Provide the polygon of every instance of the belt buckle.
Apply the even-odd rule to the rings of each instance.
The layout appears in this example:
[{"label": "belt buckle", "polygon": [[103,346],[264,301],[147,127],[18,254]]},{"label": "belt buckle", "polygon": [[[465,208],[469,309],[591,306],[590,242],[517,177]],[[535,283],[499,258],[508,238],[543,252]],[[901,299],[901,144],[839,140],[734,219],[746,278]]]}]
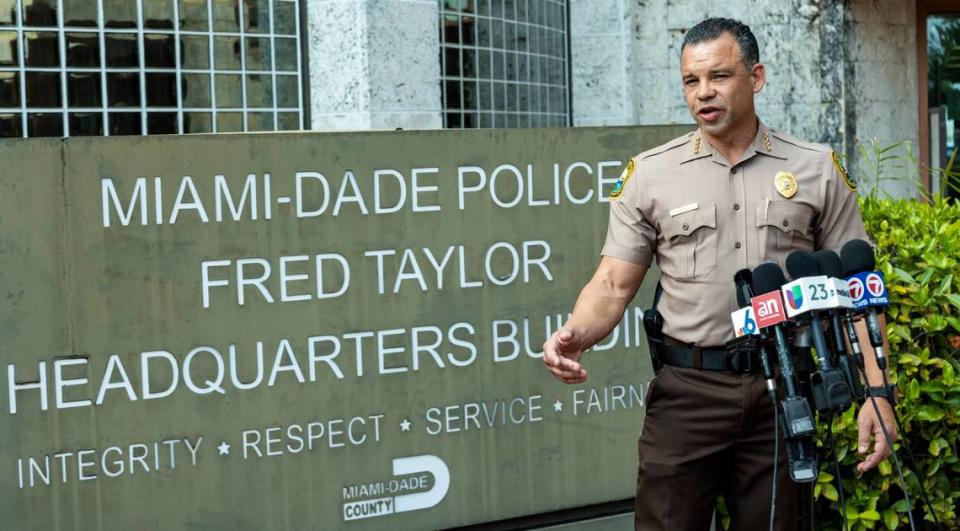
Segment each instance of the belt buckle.
[{"label": "belt buckle", "polygon": [[738,374],[751,373],[756,372],[756,356],[751,354],[751,352],[743,350],[736,350],[729,353],[727,359],[727,365],[731,371]]}]

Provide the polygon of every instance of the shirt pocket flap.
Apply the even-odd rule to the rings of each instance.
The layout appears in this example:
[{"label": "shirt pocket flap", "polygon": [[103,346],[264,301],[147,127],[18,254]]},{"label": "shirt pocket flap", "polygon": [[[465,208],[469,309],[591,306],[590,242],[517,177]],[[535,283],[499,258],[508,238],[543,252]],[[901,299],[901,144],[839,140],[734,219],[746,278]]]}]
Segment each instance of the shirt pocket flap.
[{"label": "shirt pocket flap", "polygon": [[668,241],[679,236],[689,236],[697,230],[704,227],[716,228],[716,210],[715,203],[703,204],[699,209],[672,216],[666,216],[660,221],[660,226],[664,239]]},{"label": "shirt pocket flap", "polygon": [[811,229],[812,212],[808,206],[784,201],[771,201],[768,206],[762,203],[757,207],[757,227],[769,226],[775,227],[785,233],[796,231],[807,235]]}]

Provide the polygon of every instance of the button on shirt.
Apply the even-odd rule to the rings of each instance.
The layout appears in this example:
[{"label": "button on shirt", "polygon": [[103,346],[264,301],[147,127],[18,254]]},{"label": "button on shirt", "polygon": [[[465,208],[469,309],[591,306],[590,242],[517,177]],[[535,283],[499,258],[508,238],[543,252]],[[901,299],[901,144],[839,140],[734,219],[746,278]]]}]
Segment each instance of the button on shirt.
[{"label": "button on shirt", "polygon": [[[620,184],[620,194],[611,199],[610,221],[602,254],[642,265],[651,265],[655,257],[661,273],[663,292],[657,308],[664,317],[664,333],[676,339],[701,346],[719,346],[734,337],[730,316],[737,308],[733,277],[737,270],[754,267],[764,262],[774,262],[784,267],[787,255],[796,250],[838,249],[850,239],[867,239],[852,184],[833,161],[830,148],[802,141],[759,124],[756,138],[733,167],[696,131],[634,157],[635,171]],[[779,192],[775,177],[781,172],[792,174],[797,185],[794,194]]]}]

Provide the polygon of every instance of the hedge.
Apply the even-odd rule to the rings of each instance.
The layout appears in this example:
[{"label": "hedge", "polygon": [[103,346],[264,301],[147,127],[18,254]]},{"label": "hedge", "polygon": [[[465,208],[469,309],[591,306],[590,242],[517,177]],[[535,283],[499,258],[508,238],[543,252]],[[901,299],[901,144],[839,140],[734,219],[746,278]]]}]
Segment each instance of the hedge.
[{"label": "hedge", "polygon": [[[883,198],[872,195],[859,199],[866,230],[877,245],[877,265],[886,277],[892,300],[887,315],[892,383],[897,384],[901,399],[896,407],[902,424],[895,449],[901,461],[917,529],[934,529],[933,520],[921,496],[917,479],[923,482],[936,516],[944,529],[960,529],[960,465],[957,455],[960,432],[960,317],[960,265],[960,205],[937,196],[924,201]],[[909,528],[907,502],[891,458],[858,479],[852,474],[858,461],[855,407],[833,420],[836,454],[841,460],[847,522],[851,530]],[[840,529],[843,523],[832,455],[821,455],[821,473],[815,488],[815,521],[825,529]],[[919,471],[919,477],[907,469],[908,441]],[[826,426],[821,422],[818,444],[826,450]]]}]

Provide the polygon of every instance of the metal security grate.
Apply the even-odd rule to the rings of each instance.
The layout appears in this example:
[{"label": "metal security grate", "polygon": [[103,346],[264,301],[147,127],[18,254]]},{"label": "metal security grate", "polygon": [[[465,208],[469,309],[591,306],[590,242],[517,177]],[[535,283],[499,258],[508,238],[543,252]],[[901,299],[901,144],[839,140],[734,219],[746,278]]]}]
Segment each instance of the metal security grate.
[{"label": "metal security grate", "polygon": [[547,127],[570,125],[568,59],[568,13],[567,0],[440,0],[441,77],[445,128],[506,127]]},{"label": "metal security grate", "polygon": [[301,75],[300,14],[298,0],[0,0],[0,137],[150,134],[303,129],[303,95]]}]

